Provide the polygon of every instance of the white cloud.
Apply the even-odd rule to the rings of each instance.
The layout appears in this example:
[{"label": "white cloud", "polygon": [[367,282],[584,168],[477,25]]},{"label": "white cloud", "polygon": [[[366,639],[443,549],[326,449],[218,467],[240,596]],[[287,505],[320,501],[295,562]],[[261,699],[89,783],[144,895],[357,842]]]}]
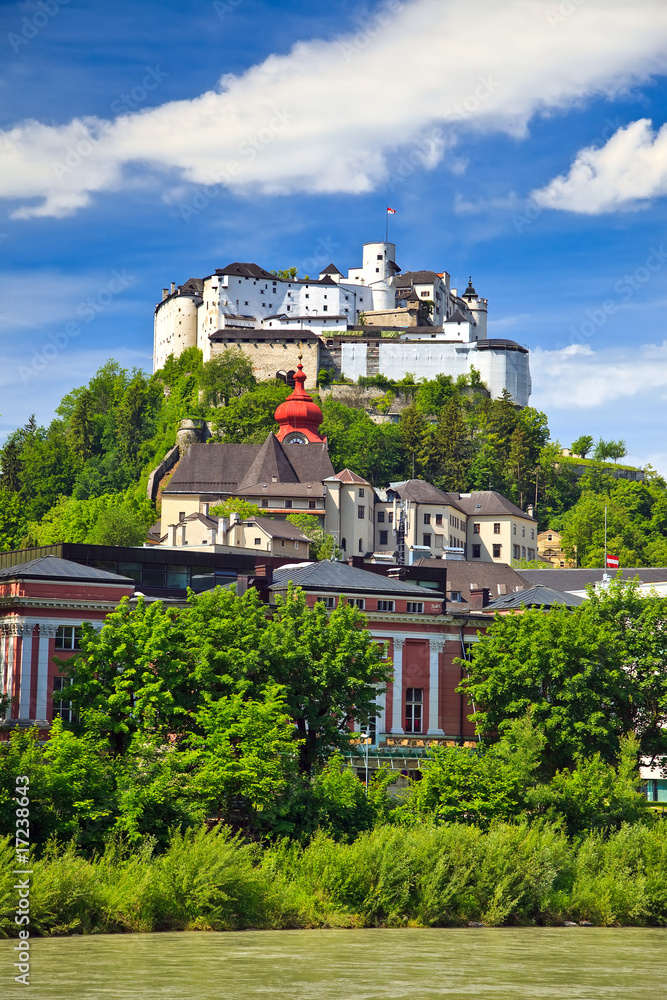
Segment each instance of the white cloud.
[{"label": "white cloud", "polygon": [[650,120],[641,119],[617,131],[602,148],[588,147],[579,152],[568,174],[556,177],[543,188],[532,193],[532,197],[541,207],[566,210],[589,215],[645,207],[649,199],[667,193],[667,124],[655,133]]},{"label": "white cloud", "polygon": [[667,340],[660,344],[645,344],[631,351],[620,348],[609,348],[594,352],[589,345],[572,345],[559,350],[550,351],[537,348],[531,352],[531,372],[533,384],[532,405],[549,413],[554,410],[593,409],[622,401],[635,400],[645,401],[648,395],[656,396],[667,391]]},{"label": "white cloud", "polygon": [[419,165],[431,169],[451,148],[458,132],[466,128],[523,135],[532,116],[549,109],[567,107],[595,95],[612,95],[667,68],[667,4],[662,0],[643,0],[641,14],[625,0],[589,0],[554,24],[552,0],[405,0],[386,0],[359,25],[358,33],[326,41],[298,42],[287,56],[272,56],[240,75],[223,77],[217,91],[106,121],[86,118],[55,126],[28,120],[0,134],[0,196],[19,202],[13,217],[50,216],[62,217],[88,205],[94,193],[122,188],[126,166],[141,164],[147,171],[166,173],[170,187],[185,181],[200,185],[219,183],[239,192],[366,192],[386,182],[406,145],[425,143],[428,150]]}]

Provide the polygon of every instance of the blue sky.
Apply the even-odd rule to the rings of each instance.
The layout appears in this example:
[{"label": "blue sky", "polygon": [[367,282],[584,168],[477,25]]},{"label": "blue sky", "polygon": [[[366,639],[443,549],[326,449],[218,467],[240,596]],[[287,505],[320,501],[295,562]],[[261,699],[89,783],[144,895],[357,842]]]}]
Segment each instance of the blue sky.
[{"label": "blue sky", "polygon": [[106,358],[151,369],[153,309],[162,287],[240,259],[270,268],[298,265],[303,273],[332,258],[341,270],[361,264],[361,243],[383,237],[386,204],[398,210],[390,225],[402,269],[446,269],[460,288],[472,272],[477,291],[489,299],[490,336],[510,337],[532,349],[533,404],[547,411],[553,435],[566,444],[581,433],[626,439],[631,458],[667,471],[664,417],[667,394],[667,128],[667,4],[662,0],[520,0],[389,0],[365,6],[341,0],[334,6],[249,0],[95,4],[83,1],[0,2],[0,434],[24,422],[33,411],[46,422],[63,394],[87,379]]}]

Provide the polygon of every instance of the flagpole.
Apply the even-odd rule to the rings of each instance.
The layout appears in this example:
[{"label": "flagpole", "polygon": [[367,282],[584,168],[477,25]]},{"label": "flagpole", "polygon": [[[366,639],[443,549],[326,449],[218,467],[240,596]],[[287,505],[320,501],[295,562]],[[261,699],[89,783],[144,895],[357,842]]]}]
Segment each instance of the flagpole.
[{"label": "flagpole", "polygon": [[604,553],[604,559],[605,573],[607,568],[607,505],[605,505],[605,530]]},{"label": "flagpole", "polygon": [[390,214],[387,208],[385,212],[386,218],[386,234],[385,243],[388,244],[388,228],[389,216]]}]

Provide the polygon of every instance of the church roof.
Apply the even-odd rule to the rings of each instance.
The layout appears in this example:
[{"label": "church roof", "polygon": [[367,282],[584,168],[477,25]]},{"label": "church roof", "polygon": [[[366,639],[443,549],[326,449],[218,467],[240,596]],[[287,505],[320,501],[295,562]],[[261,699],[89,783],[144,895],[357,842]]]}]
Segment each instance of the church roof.
[{"label": "church roof", "polygon": [[272,482],[275,476],[278,483],[295,483],[299,481],[298,477],[285,453],[283,448],[273,433],[269,433],[267,437],[239,485],[239,489],[247,489],[258,484]]},{"label": "church roof", "polygon": [[[235,494],[246,479],[259,454],[266,445],[266,440],[263,445],[230,444],[226,443],[192,444],[181,460],[163,493],[167,495],[174,494],[210,493],[215,494]],[[276,440],[277,445],[283,451],[288,465],[282,466],[290,477],[285,488],[292,488],[297,484],[320,483],[334,473],[326,444],[292,445],[282,445]],[[272,486],[272,476],[267,485]],[[293,476],[287,467],[291,467]],[[279,482],[274,487],[279,488]]]},{"label": "church roof", "polygon": [[468,285],[465,292],[463,294],[463,298],[476,298],[477,294],[475,289],[472,283],[472,277],[470,276]]}]

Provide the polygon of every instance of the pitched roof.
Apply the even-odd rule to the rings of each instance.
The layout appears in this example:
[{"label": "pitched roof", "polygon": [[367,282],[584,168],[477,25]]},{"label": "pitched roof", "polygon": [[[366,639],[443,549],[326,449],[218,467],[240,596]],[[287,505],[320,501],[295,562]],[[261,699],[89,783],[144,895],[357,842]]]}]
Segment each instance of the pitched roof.
[{"label": "pitched roof", "polygon": [[402,288],[415,284],[433,284],[439,279],[439,275],[435,272],[427,270],[413,272],[407,271],[396,278],[396,288]]},{"label": "pitched roof", "polygon": [[[163,494],[184,493],[205,493],[224,494],[235,493],[246,479],[261,450],[267,445],[251,445],[220,443],[193,444],[182,458]],[[320,483],[334,473],[326,444],[290,445],[279,445],[286,459],[285,471],[289,474],[288,466],[293,470],[288,483]],[[270,475],[267,485],[271,485],[272,479]]]},{"label": "pitched roof", "polygon": [[458,592],[463,599],[459,602],[454,602],[452,606],[464,611],[468,609],[468,600],[471,589],[488,588],[493,599],[515,591],[517,587],[525,589],[525,578],[507,564],[465,560],[451,560],[421,559],[415,561],[414,565],[441,569],[446,566],[447,574],[447,593]]},{"label": "pitched roof", "polygon": [[469,318],[465,316],[461,310],[457,308],[444,322],[447,323],[453,323],[470,322]]},{"label": "pitched roof", "polygon": [[287,521],[255,516],[247,519],[244,523],[248,524],[250,523],[255,524],[272,537],[308,542],[309,538],[301,529]]},{"label": "pitched roof", "polygon": [[25,563],[19,564],[0,570],[0,580],[25,579],[58,580],[62,581],[135,585],[134,581],[121,575],[70,561],[49,555],[38,558]]},{"label": "pitched roof", "polygon": [[342,276],[342,272],[332,263],[331,263],[319,273],[322,274],[338,274]]},{"label": "pitched roof", "polygon": [[[561,568],[555,569],[521,570],[517,571],[528,586],[534,586],[542,583],[546,586],[556,588],[563,592],[584,591],[588,585],[593,585],[602,581],[605,570],[601,568],[595,569],[572,569]],[[621,569],[621,578],[627,582],[637,577],[641,583],[649,585],[667,582],[667,568],[648,568],[641,567]],[[612,571],[609,575],[615,577],[616,573]]]},{"label": "pitched roof", "polygon": [[346,468],[334,476],[332,477],[344,483],[353,484],[370,485],[366,480],[350,470]]},{"label": "pitched roof", "polygon": [[254,263],[234,262],[221,269],[216,269],[216,275],[227,275],[267,279],[272,281],[277,280],[276,276],[267,271]]},{"label": "pitched roof", "polygon": [[239,484],[239,489],[246,489],[258,484],[272,482],[275,476],[278,483],[294,483],[299,481],[296,473],[289,461],[281,444],[273,433],[269,433],[265,441]]},{"label": "pitched roof", "polygon": [[508,514],[528,520],[536,520],[528,514],[499,493],[494,491],[477,491],[467,494],[454,494],[458,499],[459,506],[470,516],[490,516]]},{"label": "pitched roof", "polygon": [[219,342],[226,339],[248,341],[258,340],[277,341],[285,340],[290,333],[289,341],[296,343],[300,341],[315,341],[319,342],[319,338],[309,329],[298,329],[298,337],[286,329],[277,330],[273,329],[241,328],[237,327],[233,328],[226,327],[209,334],[209,340],[213,342]]},{"label": "pitched roof", "polygon": [[427,599],[437,599],[443,596],[439,591],[431,590],[354,567],[346,563],[331,561],[322,561],[289,568],[278,568],[274,573],[274,583],[270,589],[275,590],[284,589],[288,582],[293,582],[308,591],[333,591],[338,594],[347,592],[385,594],[417,598],[423,601]]},{"label": "pitched roof", "polygon": [[405,482],[391,483],[388,489],[396,492],[402,500],[407,500],[411,502],[453,506],[460,510],[464,510],[458,500],[458,494],[446,493],[426,481],[413,479]]},{"label": "pitched roof", "polygon": [[551,607],[558,604],[570,607],[575,607],[584,603],[585,598],[576,596],[541,585],[537,585],[529,589],[504,595],[489,603],[488,610],[503,610],[518,609],[522,606],[528,607]]}]

